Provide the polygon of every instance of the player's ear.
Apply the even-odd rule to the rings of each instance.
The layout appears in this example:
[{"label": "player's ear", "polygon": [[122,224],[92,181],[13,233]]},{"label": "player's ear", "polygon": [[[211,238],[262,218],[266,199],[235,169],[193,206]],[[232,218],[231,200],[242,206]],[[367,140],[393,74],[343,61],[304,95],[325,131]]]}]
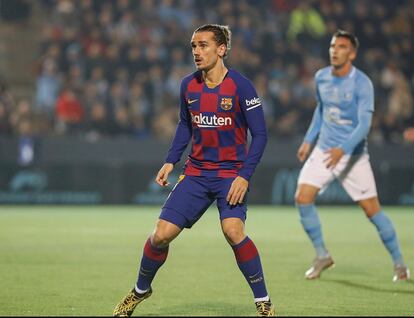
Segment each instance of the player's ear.
[{"label": "player's ear", "polygon": [[225,54],[227,48],[225,44],[222,44],[218,46],[217,52],[220,57],[223,58]]},{"label": "player's ear", "polygon": [[354,61],[356,57],[357,53],[356,49],[353,49],[353,51],[352,49],[349,57],[351,61]]}]

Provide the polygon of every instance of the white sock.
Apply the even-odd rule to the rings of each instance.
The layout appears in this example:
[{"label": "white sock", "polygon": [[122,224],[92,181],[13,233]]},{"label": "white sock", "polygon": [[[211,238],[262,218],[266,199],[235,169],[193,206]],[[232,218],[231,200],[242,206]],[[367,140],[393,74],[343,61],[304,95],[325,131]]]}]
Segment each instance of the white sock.
[{"label": "white sock", "polygon": [[254,298],[254,301],[255,303],[261,301],[269,301],[270,299],[269,295],[266,296],[261,298]]},{"label": "white sock", "polygon": [[144,290],[139,289],[135,284],[134,290],[135,288],[135,291],[139,294],[144,294],[150,289]]}]

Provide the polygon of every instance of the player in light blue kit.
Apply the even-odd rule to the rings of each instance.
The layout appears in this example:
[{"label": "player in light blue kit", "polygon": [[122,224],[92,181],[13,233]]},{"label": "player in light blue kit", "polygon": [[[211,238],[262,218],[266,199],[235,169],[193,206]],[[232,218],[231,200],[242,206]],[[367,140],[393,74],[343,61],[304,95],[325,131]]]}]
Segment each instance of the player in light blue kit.
[{"label": "player in light blue kit", "polygon": [[301,222],[316,251],[316,257],[310,269],[306,271],[305,278],[312,279],[320,277],[322,271],[334,265],[334,261],[325,246],[321,230],[321,226],[315,205],[316,196],[328,186],[330,182],[337,178],[352,199],[357,202],[364,211],[369,220],[375,225],[383,243],[390,254],[394,264],[394,271],[393,282],[408,280],[410,275],[409,270],[403,260],[394,226],[382,209],[378,199],[375,181],[367,152],[367,136],[370,129],[372,116],[374,109],[374,91],[372,83],[367,75],[351,64],[357,55],[358,41],[353,34],[339,29],[332,37],[329,52],[331,65],[320,70],[315,74],[317,104],[311,124],[297,153],[298,159],[302,162],[306,159],[311,151],[312,145],[316,142],[314,149],[305,163],[299,175],[295,200],[300,213]]}]

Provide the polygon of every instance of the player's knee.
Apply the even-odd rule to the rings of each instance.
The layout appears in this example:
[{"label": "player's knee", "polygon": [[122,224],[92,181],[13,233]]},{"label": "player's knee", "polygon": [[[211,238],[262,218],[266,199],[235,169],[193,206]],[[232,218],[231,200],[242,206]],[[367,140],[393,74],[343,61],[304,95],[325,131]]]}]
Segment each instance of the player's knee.
[{"label": "player's knee", "polygon": [[151,242],[154,247],[161,248],[165,247],[170,243],[171,239],[166,233],[157,231],[152,236]]},{"label": "player's knee", "polygon": [[295,194],[295,203],[298,205],[310,204],[313,203],[313,197],[311,197],[307,195],[300,191]]},{"label": "player's knee", "polygon": [[224,234],[228,242],[233,245],[236,244],[240,243],[244,238],[244,234],[243,231],[238,228],[234,227],[231,227],[224,230]]},{"label": "player's knee", "polygon": [[368,217],[371,217],[381,211],[381,207],[379,201],[377,197],[373,198],[372,198],[359,201],[359,204],[360,206]]}]

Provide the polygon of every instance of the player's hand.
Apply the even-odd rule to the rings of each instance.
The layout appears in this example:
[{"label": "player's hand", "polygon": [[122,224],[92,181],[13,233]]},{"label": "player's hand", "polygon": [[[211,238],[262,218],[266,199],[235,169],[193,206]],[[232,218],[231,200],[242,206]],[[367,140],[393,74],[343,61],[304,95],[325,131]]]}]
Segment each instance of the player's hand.
[{"label": "player's hand", "polygon": [[299,148],[297,152],[297,158],[298,158],[300,162],[302,162],[308,157],[311,147],[312,146],[308,143],[303,142]]},{"label": "player's hand", "polygon": [[333,168],[335,167],[342,157],[343,157],[344,153],[343,149],[338,147],[333,147],[335,148],[331,148],[324,152],[329,154],[325,160],[324,158],[324,162],[326,163],[326,166],[328,169]]},{"label": "player's hand", "polygon": [[235,205],[243,202],[245,195],[248,189],[248,186],[249,182],[245,179],[239,176],[235,178],[235,179],[232,183],[232,184],[228,193],[227,198],[226,198],[230,205]]},{"label": "player's hand", "polygon": [[168,178],[169,174],[173,171],[174,165],[171,163],[165,163],[161,168],[158,173],[155,180],[159,185],[164,187],[169,185]]}]

